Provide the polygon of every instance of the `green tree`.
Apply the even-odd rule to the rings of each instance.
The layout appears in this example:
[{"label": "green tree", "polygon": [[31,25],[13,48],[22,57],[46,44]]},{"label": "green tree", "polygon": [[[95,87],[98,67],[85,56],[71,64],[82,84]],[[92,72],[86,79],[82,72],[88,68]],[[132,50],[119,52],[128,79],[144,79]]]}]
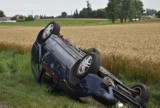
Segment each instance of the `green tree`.
[{"label": "green tree", "polygon": [[139,21],[141,19],[141,15],[142,15],[144,11],[143,6],[143,2],[139,0],[130,0],[130,5],[128,17],[129,17],[129,21],[133,21],[133,18],[136,18],[134,19],[139,18]]},{"label": "green tree", "polygon": [[32,15],[28,15],[30,16],[26,17],[25,21],[34,21],[34,19]]},{"label": "green tree", "polygon": [[129,15],[130,1],[131,0],[119,0],[119,12],[120,10],[119,14],[120,22],[123,23],[125,19],[125,23],[127,19],[127,18]]},{"label": "green tree", "polygon": [[82,9],[78,14],[78,10],[76,8],[76,12],[75,10],[73,17],[76,18],[106,18],[106,14],[104,9],[94,10],[92,10],[91,5],[88,0],[87,2],[86,0],[87,4],[87,7]]},{"label": "green tree", "polygon": [[148,9],[144,10],[146,11],[145,15],[155,15],[157,11],[154,9]]},{"label": "green tree", "polygon": [[156,11],[156,15],[159,19],[160,17],[160,11],[158,11],[157,13]]},{"label": "green tree", "polygon": [[133,20],[134,15],[135,16],[136,9],[135,8],[135,4],[134,0],[130,0],[129,4],[130,4],[129,12],[128,17],[130,22],[134,21]]},{"label": "green tree", "polygon": [[74,18],[79,18],[79,14],[77,8],[73,15]]},{"label": "green tree", "polygon": [[61,14],[61,18],[67,18],[67,13],[66,12],[62,12]]},{"label": "green tree", "polygon": [[96,18],[106,18],[106,15],[104,10],[97,10],[96,13]]},{"label": "green tree", "polygon": [[108,5],[106,9],[107,9],[107,17],[112,20],[112,22],[113,24],[118,17],[119,13],[119,1],[117,0],[109,0]]},{"label": "green tree", "polygon": [[139,18],[140,21],[142,15],[144,11],[143,6],[143,2],[139,0],[135,0],[135,9],[136,7],[135,19],[138,18]]},{"label": "green tree", "polygon": [[80,11],[79,16],[82,18],[91,18],[92,16],[92,9],[90,8],[84,8]]},{"label": "green tree", "polygon": [[17,20],[17,18],[18,17],[14,16],[10,19],[13,20]]},{"label": "green tree", "polygon": [[25,19],[25,16],[21,16],[23,15],[19,16],[20,21],[21,20]]},{"label": "green tree", "polygon": [[81,18],[92,18],[93,17],[93,13],[91,12],[93,12],[91,7],[91,3],[90,5],[89,1],[85,1],[87,2],[87,8],[84,8],[80,11],[79,16]]},{"label": "green tree", "polygon": [[0,17],[5,17],[5,15],[3,11],[1,9],[0,11]]}]

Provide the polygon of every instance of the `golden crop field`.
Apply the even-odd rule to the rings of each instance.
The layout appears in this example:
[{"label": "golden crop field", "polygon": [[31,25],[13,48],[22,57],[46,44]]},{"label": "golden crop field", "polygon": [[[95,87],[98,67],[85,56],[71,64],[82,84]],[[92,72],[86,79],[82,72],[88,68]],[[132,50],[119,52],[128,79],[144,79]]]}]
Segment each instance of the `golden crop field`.
[{"label": "golden crop field", "polygon": [[[125,24],[113,25],[95,26],[91,26],[71,27],[62,27],[61,34],[63,34],[65,39],[66,38],[70,38],[68,39],[75,44],[80,47],[85,48],[95,47],[99,49],[102,54],[116,54],[124,56],[130,58],[138,58],[141,62],[146,61],[152,61],[156,63],[160,63],[160,24],[158,23],[147,23],[145,24]],[[35,39],[38,32],[44,27],[28,27],[8,26],[0,26],[0,42],[6,43],[12,45],[12,43],[19,45],[23,45],[25,47],[31,47],[31,46]]]}]

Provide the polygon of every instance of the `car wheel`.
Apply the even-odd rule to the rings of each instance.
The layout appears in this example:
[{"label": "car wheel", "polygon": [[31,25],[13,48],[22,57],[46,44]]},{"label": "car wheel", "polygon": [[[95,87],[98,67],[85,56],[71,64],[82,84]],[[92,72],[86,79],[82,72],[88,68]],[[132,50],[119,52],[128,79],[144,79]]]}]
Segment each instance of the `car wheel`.
[{"label": "car wheel", "polygon": [[43,42],[47,40],[50,36],[52,34],[59,35],[60,33],[60,25],[57,23],[53,21],[54,22],[51,22],[47,25],[43,31],[42,36],[42,40],[41,38],[42,42]]},{"label": "car wheel", "polygon": [[94,52],[99,55],[100,55],[100,53],[98,49],[94,48],[90,48],[85,51],[87,52]]},{"label": "car wheel", "polygon": [[138,84],[140,85],[136,85],[132,87],[132,89],[137,91],[138,93],[138,94],[134,96],[136,101],[143,107],[145,107],[147,102],[149,101],[149,96],[150,96],[148,88],[143,84]]},{"label": "car wheel", "polygon": [[42,29],[39,33],[37,37],[37,40],[40,44],[43,43],[42,35],[44,31],[44,29]]},{"label": "car wheel", "polygon": [[77,78],[81,79],[85,77],[88,73],[92,73],[97,74],[98,71],[100,67],[100,59],[99,55],[93,52],[88,53],[86,56],[83,57],[81,61],[79,61],[76,72]]}]

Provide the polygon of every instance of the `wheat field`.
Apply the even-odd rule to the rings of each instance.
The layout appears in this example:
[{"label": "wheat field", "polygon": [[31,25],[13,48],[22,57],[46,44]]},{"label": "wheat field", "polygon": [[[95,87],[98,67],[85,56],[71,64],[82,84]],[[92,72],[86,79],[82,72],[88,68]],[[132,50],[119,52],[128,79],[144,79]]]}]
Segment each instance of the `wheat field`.
[{"label": "wheat field", "polygon": [[[144,24],[126,24],[98,26],[92,26],[70,27],[61,27],[61,34],[65,37],[63,38],[68,38],[71,42],[79,47],[83,48],[87,48],[94,47],[98,48],[102,54],[107,54],[105,55],[112,54],[121,55],[125,57],[132,58],[136,58],[140,60],[141,62],[146,61],[151,61],[156,63],[160,63],[160,24],[158,23],[148,23]],[[0,43],[5,43],[10,45],[14,44],[30,48],[34,41],[38,33],[43,27],[28,27],[8,26],[0,26]]]}]

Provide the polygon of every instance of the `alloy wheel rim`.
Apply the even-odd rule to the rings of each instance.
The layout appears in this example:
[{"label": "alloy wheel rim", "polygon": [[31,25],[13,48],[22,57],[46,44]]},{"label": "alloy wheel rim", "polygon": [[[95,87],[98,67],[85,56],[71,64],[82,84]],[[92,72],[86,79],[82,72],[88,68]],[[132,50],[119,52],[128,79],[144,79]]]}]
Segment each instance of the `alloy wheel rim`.
[{"label": "alloy wheel rim", "polygon": [[50,35],[54,28],[54,26],[55,25],[52,24],[48,25],[48,28],[47,26],[43,34],[43,38],[46,38]]},{"label": "alloy wheel rim", "polygon": [[77,75],[82,75],[90,68],[92,61],[92,57],[93,56],[89,55],[87,56],[83,59],[79,65],[77,72]]}]

